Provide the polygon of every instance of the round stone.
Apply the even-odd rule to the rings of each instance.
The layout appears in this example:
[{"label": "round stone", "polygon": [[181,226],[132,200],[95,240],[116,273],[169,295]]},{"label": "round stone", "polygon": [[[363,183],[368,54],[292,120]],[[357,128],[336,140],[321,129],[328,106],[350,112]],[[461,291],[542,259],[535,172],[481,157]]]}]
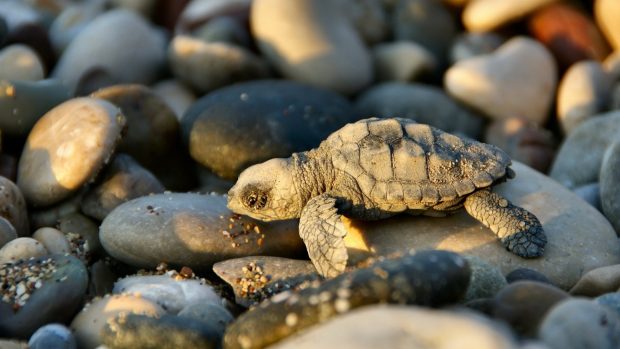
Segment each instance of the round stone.
[{"label": "round stone", "polygon": [[607,148],[617,140],[620,140],[620,111],[613,111],[603,114],[597,115],[585,121],[575,129],[564,140],[560,148],[550,171],[550,176],[568,188],[573,188],[599,181],[599,175],[604,155]]},{"label": "round stone", "polygon": [[354,94],[369,84],[373,78],[372,63],[369,53],[354,27],[347,19],[346,8],[331,0],[301,0],[297,1],[279,0],[258,0],[252,2],[250,23],[253,34],[262,53],[286,78],[333,90],[345,94]]},{"label": "round stone", "polygon": [[304,246],[298,235],[297,221],[286,221],[266,223],[234,214],[226,208],[226,197],[219,195],[205,195],[186,193],[164,193],[134,199],[119,206],[106,217],[100,226],[100,237],[102,245],[110,255],[128,264],[139,267],[156,267],[162,260],[172,265],[187,266],[195,270],[209,268],[212,264],[226,259],[251,255],[269,255],[293,257],[304,254]]},{"label": "round stone", "polygon": [[596,0],[594,3],[594,12],[597,23],[599,27],[607,39],[607,40],[616,50],[620,49],[620,24],[617,19],[620,17],[620,3],[614,0]]},{"label": "round stone", "polygon": [[554,59],[543,45],[534,40],[522,36],[511,39],[497,49],[494,53],[460,61],[448,69],[444,77],[444,85],[449,94],[466,104],[481,111],[493,119],[504,119],[512,117],[520,117],[539,124],[544,124],[555,93],[556,77],[556,68]]},{"label": "round stone", "polygon": [[15,229],[9,221],[2,217],[0,217],[0,249],[9,242],[17,238],[18,237]]},{"label": "round stone", "polygon": [[95,68],[104,69],[116,79],[121,82],[130,83],[148,83],[155,79],[163,65],[165,60],[165,47],[163,38],[160,34],[150,27],[146,20],[134,12],[122,9],[116,9],[104,13],[97,17],[73,39],[60,58],[51,76],[61,80],[73,90],[82,76],[89,71]]},{"label": "round stone", "polygon": [[226,43],[246,48],[250,47],[250,34],[247,27],[239,17],[234,16],[223,15],[207,20],[209,21],[191,31],[192,33],[192,37],[200,39],[206,42],[219,42]]},{"label": "round stone", "polygon": [[138,314],[153,317],[163,316],[167,312],[155,303],[137,296],[129,295],[110,295],[93,301],[84,307],[81,311],[73,320],[70,327],[75,335],[79,348],[94,349],[103,343],[102,338],[102,331],[108,322],[121,314]]},{"label": "round stone", "polygon": [[309,260],[298,260],[269,256],[250,256],[239,258],[231,259],[214,264],[213,271],[223,280],[231,286],[235,295],[235,302],[240,306],[248,307],[281,292],[296,288],[304,283],[319,279],[316,269]]},{"label": "round stone", "polygon": [[132,294],[154,302],[171,314],[176,314],[189,305],[194,303],[211,304],[222,306],[223,302],[222,298],[216,294],[211,286],[206,285],[204,280],[192,279],[180,279],[166,275],[146,275],[144,276],[129,276],[118,280],[114,286],[113,293],[118,294]]},{"label": "round stone", "polygon": [[19,236],[23,237],[30,236],[30,231],[26,203],[20,190],[14,182],[5,177],[0,176],[0,215],[9,221]]},{"label": "round stone", "polygon": [[483,122],[482,118],[469,112],[444,93],[441,89],[425,84],[389,82],[378,84],[370,88],[358,97],[355,105],[358,115],[370,115],[378,117],[397,117],[411,119],[417,122],[428,124],[448,132],[474,137],[480,134]]},{"label": "round stone", "polygon": [[207,324],[223,337],[227,325],[234,321],[234,317],[227,309],[220,305],[199,302],[201,303],[195,303],[189,304],[178,313],[178,316],[182,318],[189,318],[201,321]]},{"label": "round stone", "polygon": [[38,328],[49,323],[65,323],[71,319],[82,304],[88,282],[88,273],[83,263],[73,256],[54,255],[34,259],[13,264],[7,264],[0,266],[0,271],[3,276],[0,280],[3,298],[0,304],[0,335],[4,337],[28,339]]},{"label": "round stone", "polygon": [[57,54],[61,54],[76,36],[91,22],[104,11],[105,1],[99,0],[91,1],[73,4],[66,7],[54,19],[49,28],[49,34],[50,40]]},{"label": "round stone", "polygon": [[583,61],[574,64],[566,71],[558,87],[557,106],[557,114],[561,126],[565,134],[569,134],[581,123],[587,119],[607,109],[612,83],[611,78],[600,63],[596,61]]},{"label": "round stone", "polygon": [[413,41],[398,41],[386,43],[378,44],[374,46],[371,53],[373,58],[376,76],[379,81],[395,81],[404,82],[413,81],[423,74],[432,71],[436,65],[433,55],[422,46]]},{"label": "round stone", "polygon": [[290,337],[276,344],[271,348],[278,349],[343,348],[369,349],[382,347],[389,348],[419,348],[438,349],[461,348],[496,349],[514,349],[519,348],[514,339],[493,322],[471,313],[462,313],[411,306],[395,305],[373,305],[354,311],[312,328],[298,336]]},{"label": "round stone", "polygon": [[518,268],[513,270],[506,275],[506,279],[508,283],[513,283],[519,281],[534,281],[548,284],[552,285],[551,281],[543,274],[535,270],[528,268]]},{"label": "round stone", "polygon": [[38,229],[34,232],[32,237],[41,243],[46,250],[51,254],[66,254],[71,252],[71,250],[69,242],[65,236],[61,231],[54,228],[48,227],[44,227]]},{"label": "round stone", "polygon": [[605,306],[614,310],[615,310],[618,315],[620,315],[620,293],[618,292],[610,292],[612,293],[608,293],[601,295],[594,299],[598,304]]},{"label": "round stone", "polygon": [[612,265],[598,268],[589,271],[583,275],[576,285],[571,288],[570,293],[577,296],[597,297],[605,293],[618,291],[620,288],[620,265]]},{"label": "round stone", "polygon": [[553,53],[561,68],[567,68],[580,60],[593,60],[602,61],[609,54],[609,49],[601,33],[588,14],[566,3],[558,2],[542,8],[528,20],[528,26],[530,33]]},{"label": "round stone", "polygon": [[517,20],[556,0],[525,0],[517,1],[495,0],[470,0],[464,10],[462,16],[463,23],[468,31],[492,31],[510,22]]},{"label": "round stone", "polygon": [[582,274],[592,269],[613,264],[620,264],[620,247],[616,233],[605,217],[598,211],[561,185],[538,172],[514,160],[511,168],[516,172],[516,178],[495,186],[494,191],[505,197],[513,203],[533,213],[540,221],[547,237],[548,241],[542,258],[526,259],[518,257],[506,250],[494,234],[462,210],[446,217],[400,216],[373,222],[369,221],[346,220],[345,225],[349,230],[348,236],[357,237],[359,244],[349,250],[350,255],[372,250],[375,254],[384,255],[413,248],[421,250],[428,249],[444,249],[476,256],[499,268],[505,274],[519,267],[525,267],[536,270],[547,276],[554,284],[563,289],[569,289],[578,281]]},{"label": "round stone", "polygon": [[393,10],[393,14],[392,27],[394,35],[397,41],[407,40],[416,42],[424,47],[433,54],[434,58],[439,65],[444,65],[448,58],[448,53],[453,40],[457,32],[457,25],[455,19],[442,2],[431,0],[398,0]]},{"label": "round stone", "polygon": [[161,193],[166,189],[153,174],[142,166],[128,155],[120,153],[116,155],[110,164],[102,174],[98,182],[93,185],[83,198],[81,206],[83,212],[89,216],[101,221],[115,208],[121,204],[132,199],[150,194]]},{"label": "round stone", "polygon": [[538,337],[551,349],[566,349],[599,348],[611,349],[620,347],[620,317],[614,310],[590,300],[569,298],[558,304],[548,313],[540,327]]},{"label": "round stone", "polygon": [[582,199],[587,202],[598,210],[602,212],[601,200],[600,191],[600,186],[598,182],[594,182],[596,183],[592,183],[579,186],[573,189],[573,192]]},{"label": "round stone", "polygon": [[454,39],[450,52],[450,61],[453,63],[463,60],[486,54],[490,54],[503,44],[505,40],[503,37],[496,33],[491,32],[487,33],[466,32],[459,35]]},{"label": "round stone", "polygon": [[20,260],[27,260],[29,259],[48,255],[48,252],[42,243],[32,238],[26,237],[22,237],[11,240],[0,249],[0,264],[9,263],[14,263]]},{"label": "round stone", "polygon": [[341,96],[329,91],[289,81],[262,80],[232,85],[215,91],[196,101],[183,116],[182,123],[183,136],[188,145],[191,156],[197,161],[218,175],[227,179],[235,179],[242,170],[251,165],[276,157],[287,157],[294,152],[307,150],[316,146],[331,133],[354,119],[354,112],[349,102]]},{"label": "round stone", "polygon": [[122,314],[107,322],[101,332],[102,342],[109,348],[130,348],[149,347],[172,348],[199,348],[212,349],[219,348],[222,336],[218,331],[202,321],[166,314],[156,317],[133,314]]},{"label": "round stone", "polygon": [[221,42],[208,42],[188,36],[180,35],[173,38],[168,49],[168,59],[175,77],[202,93],[205,93],[236,82],[264,78],[270,75],[267,63],[260,57],[246,49],[235,45]]},{"label": "round stone", "polygon": [[556,304],[565,299],[570,298],[568,293],[558,288],[551,285],[533,281],[517,281],[507,286],[498,293],[495,297],[492,313],[495,318],[500,319],[508,323],[520,335],[531,337],[535,336],[539,325],[547,312]]},{"label": "round stone", "polygon": [[469,263],[471,270],[471,276],[469,285],[463,301],[465,302],[481,298],[489,298],[495,296],[495,294],[504,288],[507,284],[506,278],[503,275],[499,269],[478,257],[472,256],[466,256],[466,258]]},{"label": "round stone", "polygon": [[620,139],[611,145],[606,151],[603,158],[600,171],[600,192],[602,211],[610,222],[617,232],[620,232],[620,145]]},{"label": "round stone", "polygon": [[70,98],[70,93],[68,89],[57,80],[49,79],[50,80],[30,81],[0,81],[0,129],[2,129],[2,134],[13,135],[21,137],[26,137],[38,119],[52,108]]},{"label": "round stone", "polygon": [[35,81],[43,79],[45,75],[43,63],[34,50],[27,46],[22,44],[14,44],[4,47],[0,52],[0,79],[5,80]]},{"label": "round stone", "polygon": [[56,203],[67,197],[93,178],[108,160],[111,156],[125,126],[125,118],[117,107],[108,102],[93,98],[76,98],[61,104],[48,112],[36,123],[28,137],[19,162],[17,183],[28,203],[37,206],[44,206]]},{"label": "round stone", "polygon": [[72,253],[84,260],[90,261],[91,257],[95,257],[99,255],[103,252],[99,238],[99,226],[89,218],[79,212],[71,212],[60,215],[56,221],[58,229],[66,236],[70,243]]},{"label": "round stone", "polygon": [[70,329],[61,324],[48,324],[38,329],[30,338],[28,342],[29,349],[77,349],[77,346],[75,338]]},{"label": "round stone", "polygon": [[371,46],[388,40],[391,34],[390,21],[391,17],[386,5],[383,1],[371,0],[357,0],[353,1],[347,0],[341,0],[340,3],[358,33],[365,43]]}]

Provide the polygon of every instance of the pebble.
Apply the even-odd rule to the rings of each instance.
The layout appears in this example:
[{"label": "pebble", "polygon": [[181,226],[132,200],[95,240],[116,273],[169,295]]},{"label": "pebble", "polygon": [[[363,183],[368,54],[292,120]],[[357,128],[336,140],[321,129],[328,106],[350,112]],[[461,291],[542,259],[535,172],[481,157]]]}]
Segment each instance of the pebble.
[{"label": "pebble", "polygon": [[535,337],[539,326],[548,311],[555,305],[565,299],[570,298],[568,293],[558,288],[551,285],[534,281],[518,281],[510,284],[496,294],[494,300],[494,304],[492,313],[495,318],[504,321],[510,325],[513,330],[520,335],[528,337]]},{"label": "pebble", "polygon": [[168,49],[168,59],[175,77],[192,87],[202,94],[233,83],[242,81],[266,78],[270,75],[267,63],[260,57],[245,48],[224,42],[208,42],[185,35],[180,35],[173,38]]},{"label": "pebble", "polygon": [[391,36],[390,19],[392,17],[382,0],[339,0],[340,4],[360,36],[365,43],[370,46],[381,43],[388,40]]},{"label": "pebble", "polygon": [[592,183],[579,186],[573,189],[573,192],[582,199],[587,202],[601,212],[602,212],[601,200],[600,191],[600,186],[598,182],[594,182],[596,183]]},{"label": "pebble", "polygon": [[539,329],[539,338],[552,349],[583,349],[590,348],[611,349],[620,347],[620,316],[613,310],[590,300],[574,298],[569,298],[558,304],[548,313]]},{"label": "pebble", "polygon": [[612,83],[611,78],[605,71],[601,63],[597,61],[588,60],[576,63],[569,68],[564,75],[559,85],[557,95],[557,114],[561,127],[565,134],[569,134],[580,124],[585,120],[607,109]]},{"label": "pebble", "polygon": [[49,254],[66,254],[71,252],[71,249],[69,241],[61,231],[57,229],[49,227],[43,227],[38,229],[34,232],[32,237],[36,240],[40,242]]},{"label": "pebble", "polygon": [[72,253],[76,254],[78,257],[84,260],[90,261],[92,257],[100,255],[102,252],[102,248],[99,239],[99,226],[89,218],[79,212],[71,212],[58,217],[56,221],[58,229],[63,232],[70,242]]},{"label": "pebble", "polygon": [[450,62],[454,64],[459,61],[469,59],[481,55],[490,54],[493,52],[503,44],[505,40],[501,35],[491,32],[487,33],[465,32],[458,35],[453,42],[450,51]]},{"label": "pebble", "polygon": [[216,294],[211,286],[205,284],[205,280],[188,278],[175,272],[164,275],[142,275],[129,276],[118,280],[115,284],[113,290],[113,294],[132,294],[154,302],[167,312],[171,314],[176,314],[189,305],[194,303],[222,305],[223,303],[221,297]]},{"label": "pebble", "polygon": [[470,276],[470,271],[467,261],[456,254],[445,251],[423,251],[415,254],[378,262],[368,267],[343,274],[313,287],[296,292],[285,292],[275,296],[237,318],[227,329],[223,342],[224,347],[229,349],[242,348],[262,348],[314,325],[362,306],[380,303],[414,304],[429,306],[436,306],[452,303],[462,298],[466,291]]},{"label": "pebble", "polygon": [[594,0],[594,13],[596,21],[599,27],[612,47],[617,50],[620,49],[620,24],[617,19],[620,15],[620,3],[614,0]]},{"label": "pebble", "polygon": [[402,348],[446,349],[453,348],[503,349],[515,349],[519,347],[509,333],[501,329],[499,325],[472,313],[463,313],[412,306],[394,305],[372,305],[343,315],[321,325],[312,328],[298,336],[285,339],[269,348],[278,349],[341,348],[345,349]]},{"label": "pebble", "polygon": [[30,231],[29,227],[28,214],[25,200],[18,186],[12,181],[5,177],[0,176],[0,216],[8,220],[15,229],[15,230],[20,237],[30,236]]},{"label": "pebble", "polygon": [[11,135],[21,137],[26,137],[39,118],[55,106],[69,99],[71,94],[68,89],[56,79],[49,79],[48,80],[30,81],[0,81],[0,127],[3,135]]},{"label": "pebble", "polygon": [[151,89],[145,86],[136,84],[120,84],[101,89],[93,93],[91,97],[103,99],[118,107],[127,120],[127,129],[118,147],[118,151],[127,153],[143,166],[153,170],[160,168],[162,163],[169,164],[167,158],[175,156],[180,146],[179,130],[180,126],[173,110],[169,108],[165,101]]},{"label": "pebble", "polygon": [[41,208],[30,208],[29,213],[31,228],[32,230],[48,226],[55,226],[60,218],[67,215],[79,212],[80,208],[81,197],[83,196],[84,190],[83,188],[74,195],[52,206]]},{"label": "pebble", "polygon": [[609,48],[599,30],[587,14],[571,5],[564,3],[558,2],[542,8],[531,16],[528,22],[528,28],[531,35],[546,46],[552,52],[560,67],[564,70],[580,60],[594,60],[601,61],[609,54]]},{"label": "pebble", "polygon": [[460,61],[448,69],[444,77],[444,84],[448,93],[457,99],[470,106],[481,111],[489,117],[494,120],[512,117],[521,117],[541,125],[546,121],[549,108],[553,100],[556,83],[556,65],[552,56],[543,45],[536,41],[522,36],[512,38],[491,54],[483,55]]},{"label": "pebble", "polygon": [[519,281],[532,281],[544,283],[546,284],[553,285],[549,279],[543,274],[535,270],[528,268],[516,268],[510,272],[506,275],[506,279],[508,283],[513,283]]},{"label": "pebble", "polygon": [[410,119],[439,128],[447,132],[460,134],[472,137],[476,137],[481,132],[483,119],[475,114],[469,112],[449,97],[440,89],[431,85],[412,83],[387,82],[374,85],[357,98],[355,105],[358,115],[381,117],[398,117]]},{"label": "pebble", "polygon": [[429,249],[443,249],[477,256],[500,269],[505,274],[519,267],[531,268],[546,275],[554,284],[563,289],[570,289],[579,279],[584,271],[608,265],[620,264],[620,246],[617,241],[617,236],[610,224],[596,209],[577,198],[573,193],[549,178],[514,160],[512,167],[516,174],[516,178],[502,184],[494,186],[494,191],[505,197],[513,203],[526,209],[536,215],[542,225],[548,239],[543,258],[523,259],[506,250],[493,234],[463,210],[447,217],[399,216],[375,222],[344,220],[351,236],[358,236],[362,245],[349,250],[349,255],[354,255],[365,250],[384,255],[411,248],[420,250]]},{"label": "pebble", "polygon": [[499,269],[478,257],[472,256],[465,256],[465,257],[469,263],[471,271],[471,276],[468,288],[465,296],[462,302],[466,302],[481,298],[489,298],[495,296],[495,294],[504,288],[507,284],[506,278],[503,275]]},{"label": "pebble", "polygon": [[0,50],[0,79],[7,80],[35,81],[43,79],[45,75],[43,63],[34,50],[27,46],[22,44],[14,44],[5,47]]},{"label": "pebble", "polygon": [[55,107],[39,119],[29,135],[20,159],[18,170],[17,183],[28,203],[34,206],[49,206],[66,198],[94,177],[111,156],[125,126],[125,118],[117,107],[108,102],[93,98],[74,98]]},{"label": "pebble", "polygon": [[462,14],[462,20],[465,27],[468,31],[479,32],[492,31],[509,23],[526,16],[540,8],[555,1],[556,0],[472,0],[467,3]]},{"label": "pebble", "polygon": [[114,295],[96,299],[84,307],[73,320],[70,327],[74,334],[79,348],[89,349],[93,349],[103,343],[102,332],[107,323],[119,315],[124,314],[127,316],[131,314],[138,314],[153,317],[158,317],[162,316],[166,313],[162,308],[152,301],[137,296],[129,295]]},{"label": "pebble", "polygon": [[579,296],[596,297],[609,292],[614,292],[620,290],[620,265],[611,265],[594,269],[593,269],[584,274],[574,287],[571,288],[570,292],[572,295]]},{"label": "pebble", "polygon": [[188,318],[200,321],[208,325],[223,337],[226,328],[234,319],[233,315],[225,308],[220,305],[200,302],[188,304],[176,315],[181,318]]},{"label": "pebble", "polygon": [[183,9],[182,13],[180,13],[176,25],[175,32],[184,34],[188,33],[204,24],[223,17],[232,18],[239,20],[248,19],[252,0],[230,0],[226,1],[200,0],[195,0],[189,2]]},{"label": "pebble", "polygon": [[102,220],[115,208],[121,204],[132,199],[139,197],[157,193],[161,193],[166,189],[152,173],[143,167],[130,156],[122,153],[118,153],[104,171],[97,183],[95,183],[85,195],[82,200],[81,209],[85,214],[98,220]]},{"label": "pebble", "polygon": [[226,197],[219,195],[205,195],[186,193],[170,193],[153,195],[132,200],[119,206],[106,217],[100,227],[100,239],[103,246],[110,255],[130,265],[141,267],[154,267],[162,261],[175,265],[187,266],[195,270],[208,268],[214,263],[227,259],[252,255],[267,255],[293,257],[305,254],[305,247],[298,235],[297,220],[266,223],[234,214],[226,208]]},{"label": "pebble", "polygon": [[253,164],[262,162],[275,157],[287,157],[294,152],[308,150],[316,146],[331,133],[349,122],[354,121],[354,111],[350,103],[341,96],[330,91],[290,81],[258,80],[251,82],[241,83],[223,88],[208,94],[195,102],[184,115],[182,121],[183,136],[192,158],[221,177],[234,180],[242,170]]},{"label": "pebble", "polygon": [[447,62],[449,49],[457,32],[457,24],[455,19],[445,6],[440,2],[432,0],[398,0],[393,11],[392,29],[396,40],[407,40],[416,42],[432,52],[438,64],[443,65]]},{"label": "pebble", "polygon": [[377,81],[392,81],[405,82],[414,81],[424,74],[433,71],[436,65],[435,58],[427,49],[413,41],[397,41],[379,44],[373,47],[371,52],[373,60]]},{"label": "pebble", "polygon": [[145,20],[137,14],[129,10],[115,9],[102,14],[89,23],[71,42],[59,59],[58,63],[53,71],[52,76],[58,78],[74,90],[83,75],[95,68],[104,69],[113,77],[125,83],[148,83],[155,79],[163,65],[165,60],[165,44],[162,36],[148,25]]},{"label": "pebble", "polygon": [[292,2],[287,0],[256,0],[252,2],[250,23],[253,35],[261,52],[278,70],[286,78],[335,91],[347,95],[354,94],[369,84],[373,78],[372,62],[369,52],[351,22],[347,20],[347,14],[344,7],[331,0],[301,0]]},{"label": "pebble", "polygon": [[222,336],[217,330],[202,321],[165,314],[156,318],[149,316],[133,314],[122,314],[108,321],[101,331],[102,342],[109,348],[138,348],[142,347],[165,348],[195,348],[204,349],[219,348]]},{"label": "pebble", "polygon": [[617,232],[620,232],[620,145],[620,140],[616,140],[605,152],[600,169],[600,194],[602,211]]},{"label": "pebble", "polygon": [[6,273],[0,280],[2,287],[3,302],[0,302],[0,336],[4,337],[28,339],[38,328],[49,323],[64,323],[70,320],[81,305],[86,289],[88,281],[88,274],[86,268],[76,257],[60,255],[54,255],[24,261],[14,264],[5,264],[0,267],[0,273]]},{"label": "pebble", "polygon": [[238,305],[249,307],[277,293],[297,288],[305,283],[319,279],[316,269],[309,260],[298,260],[268,256],[249,256],[240,258],[231,259],[214,264],[213,269],[214,273],[231,286],[235,295],[235,301]]},{"label": "pebble", "polygon": [[218,42],[231,44],[232,47],[238,47],[249,48],[251,39],[248,29],[240,19],[235,17],[222,15],[218,17],[212,18],[202,25],[193,30],[192,31],[192,37],[197,38],[209,43],[213,43]]},{"label": "pebble", "polygon": [[487,128],[485,134],[485,142],[498,146],[503,150],[513,159],[521,162],[545,174],[550,167],[556,152],[556,142],[553,133],[547,129],[535,123],[519,117],[512,117],[505,119],[492,121]]},{"label": "pebble", "polygon": [[75,37],[79,34],[98,16],[104,11],[105,0],[92,0],[87,2],[77,3],[68,6],[54,18],[49,28],[49,37],[56,53],[60,56]]},{"label": "pebble", "polygon": [[554,179],[570,189],[587,184],[598,182],[600,170],[604,154],[608,147],[616,140],[620,140],[620,111],[613,111],[606,113],[596,115],[585,121],[576,128],[563,141],[552,166],[549,175]]},{"label": "pebble", "polygon": [[612,293],[608,293],[601,295],[594,299],[598,304],[605,306],[612,309],[616,311],[617,315],[620,315],[620,293],[618,292],[610,292]]},{"label": "pebble", "polygon": [[30,338],[28,342],[29,349],[77,349],[77,346],[75,338],[70,329],[61,324],[48,324],[38,329]]},{"label": "pebble", "polygon": [[182,117],[186,111],[196,99],[196,94],[178,80],[171,80],[162,80],[152,86],[152,90],[163,100],[167,103],[169,107],[173,110],[178,121],[181,121]]},{"label": "pebble", "polygon": [[38,23],[41,19],[41,14],[37,12],[35,8],[33,8],[31,4],[24,2],[11,1],[5,3],[0,9],[0,17],[4,18],[6,22],[8,27],[11,31],[17,28],[22,25],[30,23]]},{"label": "pebble", "polygon": [[21,237],[12,240],[5,244],[0,250],[0,265],[6,263],[14,263],[20,260],[27,260],[30,258],[34,258],[48,255],[48,252],[43,244],[33,238],[25,237]]},{"label": "pebble", "polygon": [[2,217],[0,217],[0,249],[9,242],[17,238],[17,233],[15,229],[10,222],[6,219]]}]

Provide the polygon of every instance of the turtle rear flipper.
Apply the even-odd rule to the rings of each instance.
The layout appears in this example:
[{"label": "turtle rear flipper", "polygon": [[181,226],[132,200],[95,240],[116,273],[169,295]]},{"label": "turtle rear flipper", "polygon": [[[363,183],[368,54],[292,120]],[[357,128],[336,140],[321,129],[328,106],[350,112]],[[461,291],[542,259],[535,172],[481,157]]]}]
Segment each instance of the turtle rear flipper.
[{"label": "turtle rear flipper", "polygon": [[332,277],[341,274],[345,269],[348,257],[347,251],[344,241],[347,232],[341,220],[341,215],[337,213],[336,203],[336,199],[326,194],[322,194],[309,200],[302,211],[299,226],[299,233],[305,244],[310,258],[318,272],[325,277]]},{"label": "turtle rear flipper", "polygon": [[523,258],[532,258],[542,256],[547,240],[541,224],[534,214],[520,207],[514,205],[509,201],[498,194],[494,193],[489,190],[480,190],[468,195],[464,203],[464,207],[469,214],[494,232],[508,250]]}]

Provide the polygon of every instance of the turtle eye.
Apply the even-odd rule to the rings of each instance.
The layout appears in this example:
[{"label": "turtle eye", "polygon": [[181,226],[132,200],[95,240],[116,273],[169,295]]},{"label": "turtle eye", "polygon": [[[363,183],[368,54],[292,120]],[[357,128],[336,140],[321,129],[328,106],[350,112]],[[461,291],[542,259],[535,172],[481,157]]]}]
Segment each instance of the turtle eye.
[{"label": "turtle eye", "polygon": [[267,203],[268,199],[268,196],[264,193],[260,193],[253,191],[247,195],[245,199],[244,204],[248,207],[254,209],[261,209],[265,207]]}]

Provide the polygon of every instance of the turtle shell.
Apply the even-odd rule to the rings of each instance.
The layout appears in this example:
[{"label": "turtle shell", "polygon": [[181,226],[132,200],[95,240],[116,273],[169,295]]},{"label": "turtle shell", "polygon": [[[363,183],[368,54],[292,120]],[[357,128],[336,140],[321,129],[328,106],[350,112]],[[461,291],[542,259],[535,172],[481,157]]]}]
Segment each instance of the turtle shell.
[{"label": "turtle shell", "polygon": [[[371,118],[348,124],[328,137],[320,146],[326,153],[331,155],[334,167],[354,177],[363,193],[374,201],[389,204],[393,202],[424,203],[421,207],[428,207],[441,202],[451,201],[467,195],[478,189],[490,186],[497,180],[505,177],[507,168],[511,163],[509,156],[498,147],[469,139],[461,138],[425,124],[418,124],[411,120],[395,118],[387,119]],[[410,208],[419,206],[407,204]]]}]

